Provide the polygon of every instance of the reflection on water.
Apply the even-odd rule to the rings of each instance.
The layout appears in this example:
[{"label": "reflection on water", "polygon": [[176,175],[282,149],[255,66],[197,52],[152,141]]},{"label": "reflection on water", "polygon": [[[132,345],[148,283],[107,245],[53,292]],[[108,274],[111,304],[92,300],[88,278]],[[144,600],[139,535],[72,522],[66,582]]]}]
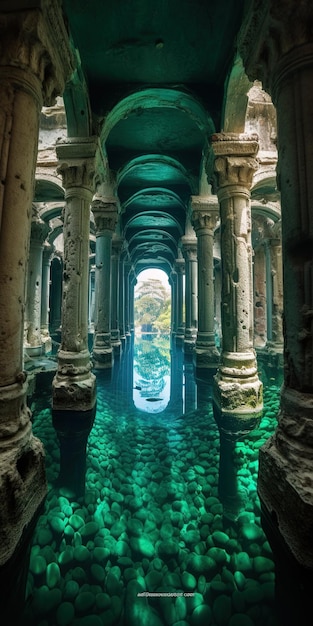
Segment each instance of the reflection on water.
[{"label": "reflection on water", "polygon": [[[98,394],[97,411],[87,448],[85,496],[80,498],[65,488],[54,486],[59,472],[59,449],[49,407],[38,400],[34,412],[34,431],[45,443],[49,489],[45,510],[38,523],[33,539],[27,591],[28,604],[23,624],[27,626],[202,626],[274,626],[276,622],[274,606],[274,565],[270,548],[261,527],[260,508],[257,491],[258,450],[275,428],[280,386],[275,380],[267,381],[264,389],[265,409],[260,426],[237,444],[233,462],[236,469],[230,476],[230,498],[238,492],[245,494],[245,508],[235,521],[225,518],[219,494],[220,454],[220,437],[213,415],[210,386],[203,381],[196,384],[191,363],[184,363],[182,351],[161,338],[129,345],[110,373],[97,373]],[[160,413],[151,413],[147,397],[160,397],[167,403]],[[140,401],[144,403],[145,411],[138,404],[134,391],[143,391]],[[227,482],[227,465],[223,465],[223,483]]]},{"label": "reflection on water", "polygon": [[133,379],[134,383],[133,396],[133,400],[136,407],[141,410],[148,413],[160,413],[166,408],[170,399],[170,340],[169,336],[154,337],[150,334],[135,338],[133,370],[134,372]]}]

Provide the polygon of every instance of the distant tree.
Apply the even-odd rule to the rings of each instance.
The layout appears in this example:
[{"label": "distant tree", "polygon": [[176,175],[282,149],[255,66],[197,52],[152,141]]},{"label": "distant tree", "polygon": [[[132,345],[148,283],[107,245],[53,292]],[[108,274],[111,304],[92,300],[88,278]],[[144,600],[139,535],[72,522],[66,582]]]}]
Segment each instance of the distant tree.
[{"label": "distant tree", "polygon": [[142,332],[152,332],[156,331],[164,333],[170,331],[170,299],[169,292],[160,280],[156,279],[150,279],[139,284],[136,293],[134,305],[135,315],[135,324],[141,327]]}]

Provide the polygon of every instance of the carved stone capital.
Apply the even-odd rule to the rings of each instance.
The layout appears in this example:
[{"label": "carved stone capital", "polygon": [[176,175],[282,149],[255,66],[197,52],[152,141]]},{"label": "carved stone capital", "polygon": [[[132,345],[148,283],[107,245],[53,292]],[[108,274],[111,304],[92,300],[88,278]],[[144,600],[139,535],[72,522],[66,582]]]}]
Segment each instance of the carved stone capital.
[{"label": "carved stone capital", "polygon": [[[280,66],[285,64],[284,57],[293,50],[312,43],[313,13],[311,0],[263,0],[253,0],[241,29],[238,41],[239,49],[247,75],[251,81],[261,80],[264,88],[271,93],[273,89],[273,75],[280,71]],[[300,52],[301,62],[305,63],[305,55]]]},{"label": "carved stone capital", "polygon": [[198,210],[193,211],[191,218],[193,226],[197,234],[197,235],[201,235],[201,231],[209,233],[213,234],[219,215],[218,213],[214,211],[210,212]]},{"label": "carved stone capital", "polygon": [[124,243],[124,239],[122,237],[114,236],[112,239],[112,256],[115,256],[117,260],[118,259],[119,259],[121,252],[123,248]]},{"label": "carved stone capital", "polygon": [[182,247],[182,251],[186,261],[197,261],[197,239],[198,238],[194,237],[183,236],[181,239]]},{"label": "carved stone capital", "polygon": [[95,222],[96,230],[96,235],[99,236],[107,232],[108,232],[112,235],[115,230],[117,222],[118,216],[118,211],[117,206],[118,202],[117,198],[113,197],[95,197],[91,204],[91,209],[93,213]]},{"label": "carved stone capital", "polygon": [[20,69],[26,74],[29,70],[40,86],[44,105],[49,106],[54,104],[56,96],[63,93],[65,84],[74,70],[74,60],[70,49],[68,34],[65,27],[59,0],[39,0],[31,3],[28,9],[0,14],[0,61],[1,73],[9,68],[13,68],[14,75]]},{"label": "carved stone capital", "polygon": [[179,258],[175,260],[174,267],[177,274],[182,274],[182,276],[185,272],[185,260]]},{"label": "carved stone capital", "polygon": [[258,162],[256,157],[258,150],[258,136],[254,133],[250,135],[229,133],[217,133],[211,137],[213,151],[215,155],[215,171],[218,181],[218,188],[230,185],[239,185],[250,190],[254,173],[258,168]]},{"label": "carved stone capital", "polygon": [[41,219],[37,217],[37,218],[32,220],[31,225],[31,242],[41,245],[43,244],[50,230],[48,224]]},{"label": "carved stone capital", "polygon": [[56,147],[57,156],[59,160],[59,164],[57,171],[61,174],[64,188],[67,192],[73,188],[84,188],[91,192],[94,186],[95,164],[95,158],[98,141],[94,136],[93,138],[76,139],[65,142],[60,142]]}]

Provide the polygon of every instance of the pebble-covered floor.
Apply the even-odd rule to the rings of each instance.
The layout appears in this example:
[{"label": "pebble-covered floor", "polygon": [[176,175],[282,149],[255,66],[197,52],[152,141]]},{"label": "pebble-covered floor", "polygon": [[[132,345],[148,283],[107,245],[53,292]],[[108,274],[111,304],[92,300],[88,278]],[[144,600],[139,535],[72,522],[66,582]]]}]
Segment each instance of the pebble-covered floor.
[{"label": "pebble-covered floor", "polygon": [[166,423],[146,417],[134,407],[130,408],[123,397],[98,384],[97,414],[88,444],[85,499],[77,501],[65,490],[51,487],[58,474],[59,450],[49,407],[34,411],[34,432],[44,442],[47,458],[47,474],[50,487],[44,512],[36,527],[31,553],[24,624],[28,626],[257,626],[274,626],[274,567],[270,548],[260,524],[260,508],[256,488],[259,448],[275,429],[280,390],[274,383],[264,389],[264,415],[259,427],[236,446],[238,478],[248,497],[248,505],[236,523],[225,523],[218,495],[219,438],[210,403],[202,403],[199,408],[181,416],[173,415]]}]

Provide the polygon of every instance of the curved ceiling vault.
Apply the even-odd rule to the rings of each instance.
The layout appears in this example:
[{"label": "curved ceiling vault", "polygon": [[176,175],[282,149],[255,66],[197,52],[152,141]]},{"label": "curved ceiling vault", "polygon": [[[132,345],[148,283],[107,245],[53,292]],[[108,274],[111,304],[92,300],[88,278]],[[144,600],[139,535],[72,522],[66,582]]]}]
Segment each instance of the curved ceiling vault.
[{"label": "curved ceiling vault", "polygon": [[[236,37],[241,20],[245,0],[220,0],[214,3],[203,0],[159,0],[155,3],[145,0],[95,0],[91,3],[80,0],[63,0],[63,7],[73,45],[87,89],[94,132],[101,128],[101,143],[110,168],[115,174],[121,210],[120,232],[127,240],[129,253],[137,274],[147,267],[159,267],[169,273],[177,255],[178,242],[184,231],[190,196],[198,194],[209,137],[212,133],[221,129],[224,101],[224,86],[234,58]],[[72,89],[68,85],[66,100],[69,133],[82,127],[77,116],[71,121],[74,111],[72,104],[77,96],[81,104],[81,118],[85,119],[87,108],[81,91],[77,92],[77,74]]]}]

